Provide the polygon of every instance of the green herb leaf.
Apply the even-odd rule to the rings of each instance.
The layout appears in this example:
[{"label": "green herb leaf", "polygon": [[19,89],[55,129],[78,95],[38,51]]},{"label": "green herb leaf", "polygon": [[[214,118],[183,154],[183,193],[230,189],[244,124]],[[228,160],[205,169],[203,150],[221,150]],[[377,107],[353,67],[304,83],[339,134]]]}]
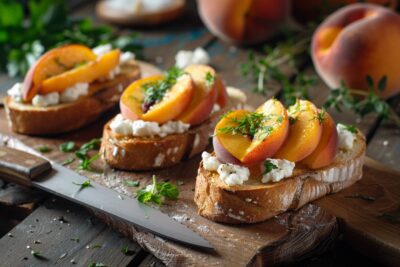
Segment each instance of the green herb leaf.
[{"label": "green herb leaf", "polygon": [[71,141],[64,143],[59,146],[60,151],[64,152],[64,153],[73,151],[75,147],[75,142]]},{"label": "green herb leaf", "polygon": [[71,241],[74,241],[78,243],[80,242],[80,239],[78,238],[70,238]]},{"label": "green herb leaf", "polygon": [[80,186],[79,192],[80,191],[84,189],[90,187],[94,187],[91,185],[91,181],[90,180],[86,180],[88,181],[84,181],[83,183],[77,183],[73,182],[73,184]]},{"label": "green herb leaf", "polygon": [[387,83],[387,77],[386,75],[384,76],[379,80],[378,87],[379,91],[381,91],[381,92],[385,90]]},{"label": "green herb leaf", "polygon": [[67,159],[62,162],[63,167],[64,166],[65,166],[70,164],[76,160],[73,158],[69,158]]},{"label": "green herb leaf", "polygon": [[90,167],[92,163],[100,158],[100,154],[98,153],[93,156],[89,158],[86,155],[83,159],[82,157],[81,160],[78,166],[78,169],[83,170],[90,170]]},{"label": "green herb leaf", "polygon": [[211,72],[207,72],[205,77],[206,85],[209,89],[210,88],[214,85],[215,81],[215,76],[212,75]]},{"label": "green herb leaf", "polygon": [[266,174],[270,172],[274,169],[275,169],[279,168],[269,160],[266,160],[264,163],[265,170],[263,174]]},{"label": "green herb leaf", "polygon": [[344,124],[340,123],[346,130],[354,134],[356,134],[358,132],[357,128],[353,125],[348,124]]},{"label": "green herb leaf", "polygon": [[33,250],[31,250],[31,255],[38,259],[45,260],[47,260],[47,258],[42,255],[41,256],[41,252]]},{"label": "green herb leaf", "polygon": [[134,251],[131,251],[128,246],[124,246],[121,248],[121,252],[126,255],[129,256],[129,255],[133,255],[134,253]]},{"label": "green herb leaf", "polygon": [[138,187],[140,184],[140,182],[138,181],[127,180],[126,182],[125,180],[125,185],[129,187]]},{"label": "green herb leaf", "polygon": [[374,83],[373,78],[369,75],[367,75],[366,78],[367,86],[371,89],[375,88],[374,87]]},{"label": "green herb leaf", "polygon": [[163,203],[163,196],[164,198],[173,199],[177,199],[179,195],[179,191],[177,187],[169,182],[165,182],[157,183],[155,174],[154,176],[153,174],[153,183],[145,188],[138,191],[136,196],[139,202],[144,203],[152,202],[159,205]]},{"label": "green herb leaf", "polygon": [[101,263],[92,263],[88,266],[91,267],[107,267],[105,264]]},{"label": "green herb leaf", "polygon": [[41,145],[41,146],[36,147],[36,151],[37,150],[42,153],[47,153],[53,150],[49,147],[45,145]]}]

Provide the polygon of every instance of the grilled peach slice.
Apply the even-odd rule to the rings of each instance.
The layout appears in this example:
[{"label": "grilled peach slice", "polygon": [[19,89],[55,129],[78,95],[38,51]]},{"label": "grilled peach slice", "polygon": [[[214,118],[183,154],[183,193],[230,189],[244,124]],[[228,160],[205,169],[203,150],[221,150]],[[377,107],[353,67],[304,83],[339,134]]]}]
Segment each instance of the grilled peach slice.
[{"label": "grilled peach slice", "polygon": [[[244,164],[250,164],[259,162],[275,154],[277,150],[281,147],[287,136],[289,127],[289,121],[287,112],[283,105],[277,99],[271,99],[267,101],[254,112],[243,110],[237,110],[229,113],[219,121],[216,127],[215,135],[222,147],[234,157]],[[216,150],[217,157],[225,157],[222,155],[218,155],[219,150]]]},{"label": "grilled peach slice", "polygon": [[85,46],[76,44],[72,44],[70,45],[62,46],[51,50],[44,54],[30,69],[25,77],[23,85],[23,97],[24,101],[29,101],[39,92],[39,88],[43,81],[51,77],[55,76],[72,69],[79,65],[95,60],[96,56],[91,49]]},{"label": "grilled peach slice", "polygon": [[333,161],[337,151],[338,141],[338,134],[336,128],[336,124],[332,117],[328,113],[324,111],[319,110],[319,117],[318,115],[319,120],[322,124],[322,135],[319,143],[317,147],[311,154],[300,162],[312,169],[317,169],[329,165]]},{"label": "grilled peach slice", "polygon": [[218,95],[218,83],[220,86],[223,82],[218,81],[215,70],[209,66],[203,65],[191,65],[184,69],[192,78],[194,82],[195,86],[195,91],[192,99],[189,105],[181,115],[177,119],[189,124],[193,125],[197,125],[205,121],[209,116],[212,110],[214,104]]},{"label": "grilled peach slice", "polygon": [[320,121],[318,119],[318,109],[311,102],[304,100],[297,100],[297,102],[288,109],[290,120],[289,136],[283,145],[274,156],[276,158],[289,160],[293,162],[297,162],[302,160],[311,154],[317,147],[321,138],[322,128]]},{"label": "grilled peach slice", "polygon": [[119,65],[120,55],[120,49],[116,49],[106,53],[100,57],[93,61],[88,62],[88,63],[66,71],[58,75],[49,78],[43,81],[39,89],[39,93],[45,94],[53,92],[60,92],[78,83],[89,83],[99,78],[107,76],[109,72]]},{"label": "grilled peach slice", "polygon": [[120,107],[122,115],[126,118],[134,120],[142,119],[141,120],[157,122],[161,124],[174,119],[183,112],[190,102],[193,94],[195,90],[193,81],[189,75],[184,74],[177,78],[176,82],[163,97],[162,100],[154,104],[146,111],[143,104],[145,97],[145,87],[163,80],[165,77],[161,75],[153,76],[133,82],[122,94],[120,102]]}]

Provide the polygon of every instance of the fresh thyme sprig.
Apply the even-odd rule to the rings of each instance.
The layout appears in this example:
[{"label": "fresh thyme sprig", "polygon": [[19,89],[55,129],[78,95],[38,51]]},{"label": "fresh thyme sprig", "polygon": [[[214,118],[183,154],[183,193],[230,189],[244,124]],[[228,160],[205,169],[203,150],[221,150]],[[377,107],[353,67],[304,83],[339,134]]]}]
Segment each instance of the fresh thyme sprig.
[{"label": "fresh thyme sprig", "polygon": [[177,81],[180,76],[184,74],[184,70],[179,68],[174,65],[167,73],[164,79],[149,83],[143,84],[142,88],[144,92],[144,97],[142,105],[143,112],[147,112],[150,108],[150,107],[157,103],[161,101],[167,92]]}]

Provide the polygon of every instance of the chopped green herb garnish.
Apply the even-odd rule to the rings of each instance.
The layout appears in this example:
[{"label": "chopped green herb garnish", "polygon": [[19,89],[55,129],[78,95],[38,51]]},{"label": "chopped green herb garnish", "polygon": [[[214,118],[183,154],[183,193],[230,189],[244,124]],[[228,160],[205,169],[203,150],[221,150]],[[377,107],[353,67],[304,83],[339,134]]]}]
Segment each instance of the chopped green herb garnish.
[{"label": "chopped green herb garnish", "polygon": [[107,267],[105,264],[101,263],[92,263],[88,266],[91,267]]},{"label": "chopped green herb garnish", "polygon": [[266,160],[264,163],[264,165],[265,169],[263,174],[266,174],[270,172],[274,169],[278,169],[278,166],[277,166],[270,161],[271,160]]},{"label": "chopped green herb garnish", "polygon": [[61,143],[59,147],[60,151],[64,152],[64,153],[73,151],[75,147],[75,142],[71,141],[67,142],[66,142],[62,144]]},{"label": "chopped green herb garnish", "polygon": [[42,146],[38,146],[36,149],[40,152],[43,153],[47,153],[51,151],[52,149],[49,147],[45,145],[40,145]]},{"label": "chopped green herb garnish", "polygon": [[323,109],[319,111],[318,112],[316,116],[317,121],[318,120],[320,125],[322,125],[322,124],[324,121],[326,116],[326,112],[325,109]]},{"label": "chopped green herb garnish", "polygon": [[159,205],[163,202],[163,198],[174,199],[178,198],[179,194],[179,190],[176,186],[169,182],[165,182],[157,183],[155,174],[154,176],[153,174],[153,183],[145,188],[138,191],[136,196],[139,202],[144,203],[152,202]]},{"label": "chopped green herb garnish", "polygon": [[144,92],[144,97],[142,107],[143,112],[147,112],[153,105],[161,101],[164,97],[167,92],[171,89],[174,84],[176,84],[177,80],[180,76],[184,74],[184,71],[181,69],[176,67],[172,67],[166,74],[165,78],[154,82],[143,84],[142,88]]},{"label": "chopped green herb garnish", "polygon": [[132,253],[132,252],[129,248],[128,246],[125,246],[121,248],[121,252],[126,255],[131,255]]},{"label": "chopped green herb garnish", "polygon": [[211,72],[207,72],[205,77],[206,85],[209,89],[210,88],[214,85],[215,80],[215,76],[212,75]]},{"label": "chopped green herb garnish", "polygon": [[88,152],[91,150],[96,150],[100,148],[101,140],[102,139],[93,139],[90,141],[82,145],[79,150],[75,151],[75,153],[76,157],[80,159],[80,162],[78,166],[78,169],[85,170],[90,170],[90,165],[100,157],[100,154],[98,153],[91,157],[89,157]]},{"label": "chopped green herb garnish", "polygon": [[74,241],[78,243],[80,242],[80,239],[78,238],[70,238],[71,241]]},{"label": "chopped green herb garnish", "polygon": [[73,184],[80,186],[79,192],[80,191],[84,189],[89,187],[93,187],[93,185],[91,185],[91,181],[90,180],[86,180],[88,181],[84,181],[83,183],[77,183],[73,182]]},{"label": "chopped green herb garnish", "polygon": [[138,181],[127,180],[126,182],[125,180],[125,185],[129,187],[138,187],[140,184],[140,182]]},{"label": "chopped green herb garnish", "polygon": [[74,160],[75,162],[75,159],[73,158],[69,158],[65,160],[62,162],[63,167],[64,166],[71,164]]},{"label": "chopped green herb garnish", "polygon": [[47,259],[43,256],[41,254],[39,251],[31,250],[31,255],[38,259],[45,260]]},{"label": "chopped green herb garnish", "polygon": [[92,163],[100,158],[100,154],[98,153],[91,157],[84,156],[86,157],[79,159],[81,160],[78,166],[78,169],[83,170],[90,170],[90,167]]},{"label": "chopped green herb garnish", "polygon": [[348,124],[344,124],[340,123],[343,127],[344,126],[345,129],[350,132],[356,134],[358,132],[357,128],[353,125]]}]

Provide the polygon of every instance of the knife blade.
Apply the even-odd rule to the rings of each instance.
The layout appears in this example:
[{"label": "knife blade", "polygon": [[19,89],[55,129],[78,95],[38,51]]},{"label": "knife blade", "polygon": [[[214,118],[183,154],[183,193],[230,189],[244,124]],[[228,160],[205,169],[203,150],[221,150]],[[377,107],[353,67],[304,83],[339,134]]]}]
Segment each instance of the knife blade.
[{"label": "knife blade", "polygon": [[174,220],[167,215],[156,209],[141,203],[134,199],[127,197],[121,197],[119,193],[91,180],[91,186],[81,190],[79,185],[89,180],[89,179],[71,170],[52,161],[18,150],[7,147],[0,147],[0,176],[7,181],[26,186],[32,186],[70,200],[74,202],[97,210],[111,215],[117,218],[121,219],[161,237],[192,246],[204,249],[214,249],[209,242],[185,226]]}]

